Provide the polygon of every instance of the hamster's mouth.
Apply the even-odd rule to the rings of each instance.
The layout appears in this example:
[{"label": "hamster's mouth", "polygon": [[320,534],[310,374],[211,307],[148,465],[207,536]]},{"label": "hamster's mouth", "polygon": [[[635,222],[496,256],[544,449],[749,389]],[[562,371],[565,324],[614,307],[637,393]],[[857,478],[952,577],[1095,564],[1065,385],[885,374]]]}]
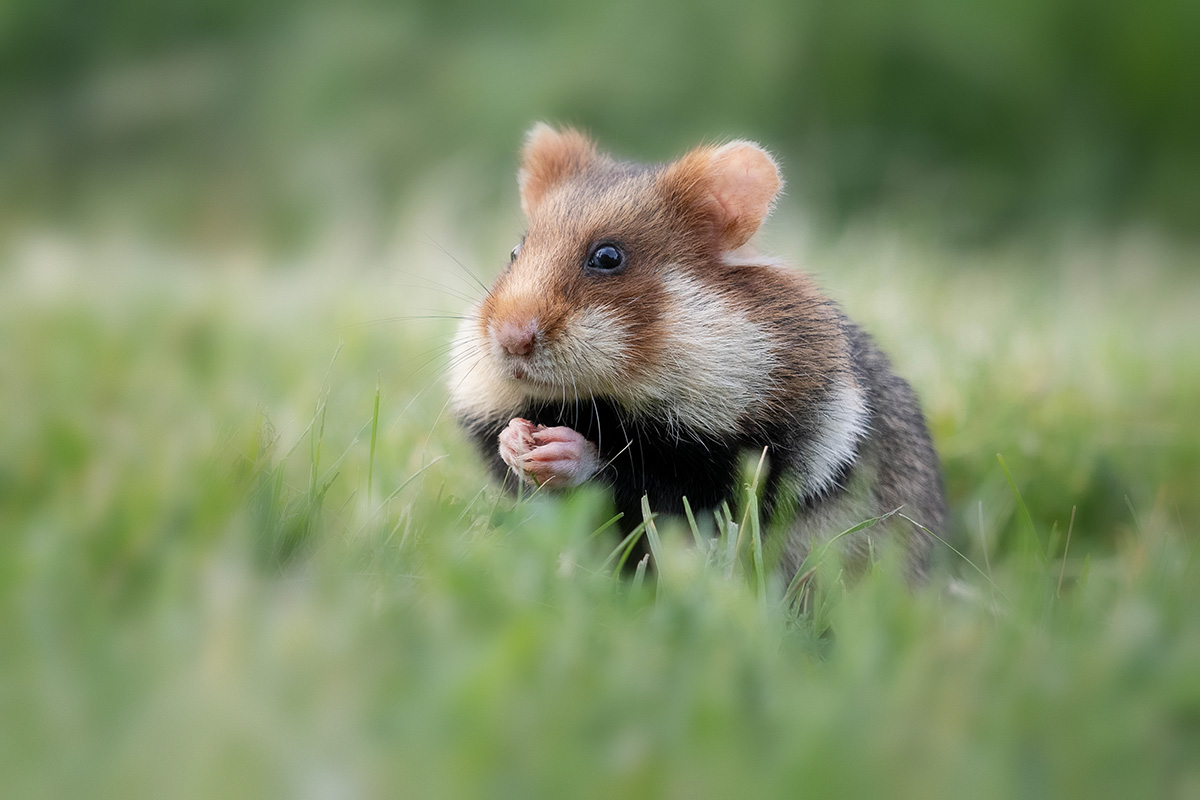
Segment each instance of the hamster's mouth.
[{"label": "hamster's mouth", "polygon": [[539,390],[559,392],[562,386],[562,382],[547,379],[546,377],[534,374],[524,368],[516,367],[511,370],[509,374],[511,379],[517,383],[520,387],[526,390]]},{"label": "hamster's mouth", "polygon": [[535,386],[548,387],[552,385],[557,386],[560,381],[556,372],[545,364],[526,358],[506,358],[501,360],[500,366],[503,373],[508,379],[517,382],[524,388]]},{"label": "hamster's mouth", "polygon": [[557,396],[563,391],[564,383],[558,376],[545,374],[544,370],[535,368],[530,365],[511,365],[506,368],[507,377],[522,391],[539,396]]},{"label": "hamster's mouth", "polygon": [[518,382],[523,386],[540,385],[549,385],[552,381],[552,376],[547,375],[545,370],[535,365],[524,363],[510,363],[503,368],[509,379]]},{"label": "hamster's mouth", "polygon": [[519,390],[531,396],[546,398],[562,397],[564,392],[568,394],[587,394],[594,391],[593,383],[584,372],[564,370],[561,366],[542,359],[522,359],[518,360],[514,359],[503,359],[499,365],[501,373],[508,382]]}]

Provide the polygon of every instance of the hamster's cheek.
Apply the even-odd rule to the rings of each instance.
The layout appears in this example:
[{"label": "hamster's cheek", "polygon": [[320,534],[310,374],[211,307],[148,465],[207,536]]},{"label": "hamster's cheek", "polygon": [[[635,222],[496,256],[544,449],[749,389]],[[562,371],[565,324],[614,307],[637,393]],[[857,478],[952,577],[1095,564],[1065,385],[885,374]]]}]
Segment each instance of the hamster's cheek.
[{"label": "hamster's cheek", "polygon": [[581,311],[572,318],[568,335],[564,337],[565,353],[572,362],[582,365],[592,374],[613,377],[614,371],[619,371],[628,356],[630,332],[625,319],[617,312],[600,307],[591,307]]}]

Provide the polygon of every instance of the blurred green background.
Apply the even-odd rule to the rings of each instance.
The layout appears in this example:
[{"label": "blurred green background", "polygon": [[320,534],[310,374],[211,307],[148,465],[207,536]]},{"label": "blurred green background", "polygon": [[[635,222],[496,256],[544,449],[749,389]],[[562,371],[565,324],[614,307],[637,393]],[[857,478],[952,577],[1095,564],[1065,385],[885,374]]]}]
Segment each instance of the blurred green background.
[{"label": "blurred green background", "polygon": [[292,242],[348,210],[382,230],[418,181],[451,160],[465,162],[478,185],[462,202],[473,211],[507,197],[514,145],[533,119],[576,123],[634,157],[665,160],[698,140],[734,136],[759,138],[783,156],[792,196],[825,223],[881,210],[923,214],[947,235],[969,242],[1035,226],[1143,224],[1193,237],[1199,223],[1200,53],[1194,45],[1200,9],[1190,0],[1028,2],[919,0],[822,2],[562,3],[540,2],[337,3],[293,2],[62,3],[9,0],[0,15],[0,101],[3,111],[0,205],[5,220],[68,216],[93,222],[121,213],[175,234],[215,242],[267,234]]},{"label": "blurred green background", "polygon": [[[26,797],[720,796],[1193,797],[1200,795],[1200,336],[1200,47],[1200,4],[1176,0],[1128,4],[1074,0],[682,3],[49,2],[0,3],[0,795]],[[706,139],[753,137],[781,156],[788,194],[760,237],[764,247],[806,270],[880,341],[920,394],[944,465],[952,528],[931,586],[909,593],[886,565],[849,590],[829,564],[801,614],[741,554],[724,562],[664,519],[661,569],[637,579],[614,574],[602,500],[501,497],[445,411],[445,347],[458,317],[500,267],[523,228],[513,175],[522,134],[536,119],[582,126],[619,156],[663,161]]]}]

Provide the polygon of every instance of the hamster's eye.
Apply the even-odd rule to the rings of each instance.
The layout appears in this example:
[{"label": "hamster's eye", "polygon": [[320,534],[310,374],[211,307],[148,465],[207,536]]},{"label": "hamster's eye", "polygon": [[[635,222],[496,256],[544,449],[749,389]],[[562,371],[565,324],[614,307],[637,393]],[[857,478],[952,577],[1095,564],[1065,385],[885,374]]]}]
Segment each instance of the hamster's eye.
[{"label": "hamster's eye", "polygon": [[587,266],[594,270],[605,272],[612,272],[621,268],[625,262],[624,253],[616,246],[609,244],[602,244],[593,250],[587,261]]},{"label": "hamster's eye", "polygon": [[521,249],[522,243],[518,241],[518,243],[512,250],[510,254],[510,263],[515,261]]}]

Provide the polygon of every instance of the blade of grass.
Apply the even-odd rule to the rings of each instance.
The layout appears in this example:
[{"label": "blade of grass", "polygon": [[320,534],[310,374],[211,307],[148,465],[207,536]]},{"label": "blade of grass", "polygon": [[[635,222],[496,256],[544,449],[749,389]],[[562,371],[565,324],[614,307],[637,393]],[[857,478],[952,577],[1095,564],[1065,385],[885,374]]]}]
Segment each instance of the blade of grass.
[{"label": "blade of grass", "polygon": [[586,542],[590,541],[595,538],[618,522],[624,516],[623,512],[619,512],[600,526],[594,531],[587,536],[584,540]]},{"label": "blade of grass", "polygon": [[656,564],[661,565],[662,561],[661,542],[657,529],[654,523],[655,514],[652,513],[649,505],[648,496],[644,495],[641,500],[641,505],[646,536],[650,547],[652,556]]},{"label": "blade of grass", "polygon": [[994,591],[995,591],[1007,602],[1011,604],[1011,600],[999,588],[992,580],[990,576],[981,569],[972,561],[943,538],[934,533],[920,523],[904,514],[900,513],[897,515],[906,520],[931,536],[962,559],[968,564],[987,581]]},{"label": "blade of grass", "polygon": [[464,520],[466,516],[479,498],[487,490],[486,484],[475,494],[456,519],[455,518],[454,526],[456,526]]},{"label": "blade of grass", "polygon": [[748,499],[741,522],[738,527],[738,533],[737,542],[735,546],[735,555],[740,554],[742,547],[742,538],[747,530],[751,511],[751,504],[748,497],[757,497],[757,489],[762,470],[768,450],[768,448],[764,447],[756,466],[751,482],[747,485]]},{"label": "blade of grass", "polygon": [[727,579],[732,578],[736,562],[736,549],[739,530],[737,523],[733,522],[731,512],[727,503],[722,503],[718,517],[719,521],[723,520],[723,537],[725,565],[725,575]]},{"label": "blade of grass", "polygon": [[1059,576],[1056,589],[1056,596],[1060,596],[1063,579],[1071,537],[1077,507],[1073,505],[1067,533]]},{"label": "blade of grass", "polygon": [[367,507],[371,508],[371,502],[373,483],[373,469],[376,451],[380,401],[380,393],[381,371],[377,376],[377,382],[374,397],[369,450],[367,489]]},{"label": "blade of grass", "polygon": [[1057,526],[1057,519],[1052,524],[1051,530],[1048,536],[1044,560],[1047,564],[1052,559],[1053,555],[1057,548],[1057,542],[1061,535]]},{"label": "blade of grass", "polygon": [[641,503],[646,535],[654,562],[658,570],[657,574],[659,578],[656,582],[656,599],[661,597],[663,589],[663,583],[661,577],[661,572],[664,563],[662,557],[661,542],[648,501],[648,496],[643,495]]},{"label": "blade of grass", "polygon": [[844,537],[869,528],[898,514],[902,507],[883,514],[863,521],[841,532],[824,542],[821,546],[810,551],[797,570],[797,574],[790,583],[784,594],[783,601],[785,605],[793,598],[805,581],[815,570],[817,565],[823,561],[825,554],[833,544]]},{"label": "blade of grass", "polygon": [[311,442],[310,496],[315,494],[319,473],[319,466],[321,447],[323,440],[329,390],[329,381],[331,372],[345,342],[339,341],[328,367],[322,383],[323,397],[319,398],[313,421],[320,424],[313,431]]},{"label": "blade of grass", "polygon": [[1143,534],[1142,528],[1136,512],[1128,495],[1124,495],[1124,501],[1130,513],[1139,536]]},{"label": "blade of grass", "polygon": [[691,507],[687,497],[685,495],[682,499],[686,518],[697,547],[703,549],[704,543]]},{"label": "blade of grass", "polygon": [[314,416],[318,424],[313,428],[310,441],[310,480],[309,491],[310,497],[315,496],[318,479],[321,448],[323,441],[327,404],[323,398],[318,404]]},{"label": "blade of grass", "polygon": [[634,528],[630,533],[625,536],[617,546],[609,555],[601,565],[601,570],[607,568],[612,561],[619,557],[616,567],[616,572],[620,572],[637,541],[643,533],[645,526],[645,521]]},{"label": "blade of grass", "polygon": [[983,502],[980,500],[977,507],[978,511],[979,531],[983,555],[987,572],[990,580],[991,574],[989,551],[985,534],[983,515]]},{"label": "blade of grass", "polygon": [[435,464],[449,456],[443,455],[435,458],[417,470],[413,475],[406,479],[390,493],[387,497],[383,499],[359,529],[360,534],[367,524],[393,499],[406,487],[413,481],[419,477],[427,470]]},{"label": "blade of grass", "polygon": [[1002,455],[998,453],[997,458],[1016,501],[1026,534],[1024,545],[1034,550],[1044,567],[1045,561],[1044,552],[1030,513]]},{"label": "blade of grass", "polygon": [[761,605],[765,605],[767,597],[767,579],[764,562],[760,521],[758,510],[758,499],[755,493],[751,491],[748,501],[748,507],[751,512],[749,517],[751,532],[751,554],[756,592]]},{"label": "blade of grass", "polygon": [[641,588],[643,584],[647,566],[650,556],[648,553],[639,560],[636,567],[635,574],[632,582],[631,593],[636,594]]}]

